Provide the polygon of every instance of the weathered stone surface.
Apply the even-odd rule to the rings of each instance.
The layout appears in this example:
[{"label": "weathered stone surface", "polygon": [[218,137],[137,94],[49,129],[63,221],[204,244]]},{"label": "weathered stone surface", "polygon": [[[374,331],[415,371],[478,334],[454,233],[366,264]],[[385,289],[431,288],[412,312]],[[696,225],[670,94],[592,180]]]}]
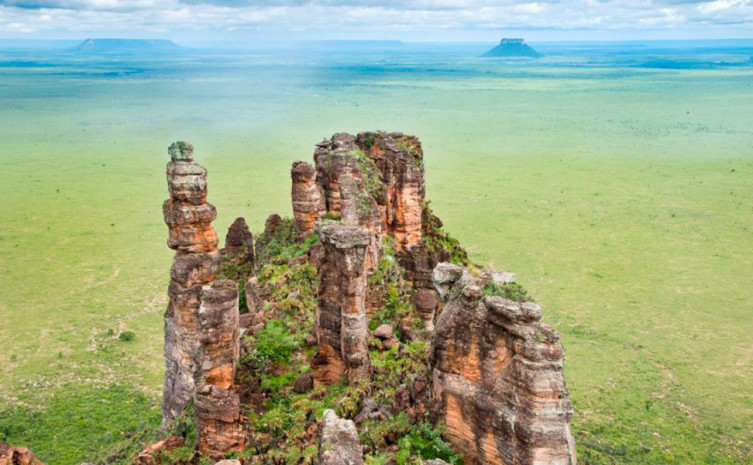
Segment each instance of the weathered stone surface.
[{"label": "weathered stone surface", "polygon": [[292,184],[292,197],[293,213],[299,240],[303,240],[314,232],[314,223],[323,217],[326,212],[326,205],[323,193],[321,188],[316,182],[316,169],[311,165],[302,161],[294,162],[291,170]]},{"label": "weathered stone surface", "polygon": [[227,255],[242,255],[245,261],[252,263],[254,262],[254,249],[253,236],[243,217],[239,217],[231,225],[226,236],[225,251]]},{"label": "weathered stone surface", "polygon": [[461,267],[443,263],[435,269],[434,276],[437,289],[445,304],[437,322],[432,359],[433,371],[432,389],[438,415],[447,425],[446,437],[463,456],[465,464],[494,464],[571,465],[576,463],[573,441],[569,427],[572,411],[563,375],[563,352],[556,333],[549,327],[540,323],[541,310],[538,305],[528,302],[518,303],[498,297],[483,297],[482,288],[492,275],[475,278]]},{"label": "weathered stone surface", "polygon": [[134,461],[134,465],[157,465],[161,463],[160,456],[165,453],[172,451],[181,447],[185,446],[185,442],[183,438],[179,436],[169,436],[150,445],[141,451],[136,457]]},{"label": "weathered stone surface", "polygon": [[240,410],[240,401],[234,385],[235,371],[240,353],[239,330],[238,291],[236,282],[228,280],[218,280],[203,289],[204,296],[198,315],[200,327],[200,349],[197,353],[196,394],[195,402],[197,433],[197,447],[200,454],[218,460],[231,451],[241,452],[246,443],[246,436]]},{"label": "weathered stone surface", "polygon": [[393,329],[391,325],[387,324],[383,324],[379,326],[374,330],[374,336],[380,339],[391,339],[393,336]]},{"label": "weathered stone surface", "polygon": [[241,462],[238,460],[232,459],[228,459],[226,460],[222,460],[218,462],[215,463],[215,465],[241,465]]},{"label": "weathered stone surface", "polygon": [[361,446],[359,442],[357,430],[353,421],[340,419],[333,410],[324,410],[322,425],[322,431],[319,449],[319,465],[360,465],[364,464],[363,454]]},{"label": "weathered stone surface", "polygon": [[379,131],[362,133],[356,137],[356,143],[375,164],[384,187],[383,194],[376,199],[382,214],[385,232],[395,238],[395,246],[398,251],[407,250],[421,242],[422,205],[425,200],[425,171],[421,144],[418,138],[400,133],[387,133]]},{"label": "weathered stone surface", "polygon": [[263,309],[263,300],[260,295],[260,291],[258,283],[258,277],[252,276],[247,281],[244,287],[244,289],[246,300],[246,304],[248,311],[251,315],[256,315]]},{"label": "weathered stone surface", "polygon": [[4,443],[0,442],[0,465],[45,465],[37,459],[31,450],[21,447],[14,447]]},{"label": "weathered stone surface", "polygon": [[365,252],[370,240],[369,230],[342,224],[323,223],[318,225],[318,232],[324,247],[324,253],[319,268],[319,285],[315,329],[318,346],[318,350],[312,361],[313,374],[315,382],[330,384],[339,382],[341,376],[345,374],[351,383],[368,376],[369,371],[368,346],[368,332],[365,310],[365,296],[366,274],[364,263]]},{"label": "weathered stone surface", "polygon": [[171,270],[171,281],[168,289],[169,303],[165,316],[165,374],[162,409],[163,415],[163,425],[167,425],[178,416],[194,393],[195,356],[199,345],[199,325],[198,316],[202,287],[213,280],[219,264],[220,255],[217,249],[217,235],[210,223],[216,218],[216,211],[213,206],[205,203],[207,196],[206,170],[193,161],[193,148],[189,143],[179,142],[170,146],[168,150],[172,160],[167,166],[167,180],[170,197],[163,206],[164,219],[169,229],[168,246],[176,251]]},{"label": "weathered stone surface", "polygon": [[347,134],[336,134],[330,139],[319,143],[315,152],[317,183],[324,196],[326,211],[334,215],[340,215],[343,222],[369,229],[372,235],[366,257],[366,269],[373,269],[377,264],[381,246],[381,240],[386,234],[394,237],[396,251],[403,252],[421,243],[422,206],[425,195],[423,154],[417,138],[398,133],[370,132],[354,136]]}]

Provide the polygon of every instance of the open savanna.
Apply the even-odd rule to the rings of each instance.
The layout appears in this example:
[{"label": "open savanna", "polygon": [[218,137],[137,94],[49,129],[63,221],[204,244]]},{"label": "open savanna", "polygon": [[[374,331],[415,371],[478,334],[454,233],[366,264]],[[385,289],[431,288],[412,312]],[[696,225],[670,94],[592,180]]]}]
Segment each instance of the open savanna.
[{"label": "open savanna", "polygon": [[[315,143],[335,132],[385,129],[417,134],[425,145],[428,195],[434,209],[479,263],[514,272],[545,308],[545,320],[561,331],[566,351],[566,376],[576,414],[572,422],[582,463],[753,463],[753,290],[753,110],[753,69],[663,70],[613,66],[586,67],[545,60],[536,65],[416,53],[392,57],[182,57],[162,62],[118,60],[89,61],[71,57],[0,58],[0,167],[0,440],[33,448],[49,465],[68,465],[104,458],[134,430],[158,424],[162,363],[162,318],[171,257],[160,207],[167,194],[164,173],[167,145],[176,139],[194,142],[197,160],[209,169],[209,201],[217,206],[220,237],[236,216],[244,216],[256,233],[269,213],[290,214],[289,165],[296,159],[311,160]],[[130,342],[117,338],[125,330],[136,334]]]}]

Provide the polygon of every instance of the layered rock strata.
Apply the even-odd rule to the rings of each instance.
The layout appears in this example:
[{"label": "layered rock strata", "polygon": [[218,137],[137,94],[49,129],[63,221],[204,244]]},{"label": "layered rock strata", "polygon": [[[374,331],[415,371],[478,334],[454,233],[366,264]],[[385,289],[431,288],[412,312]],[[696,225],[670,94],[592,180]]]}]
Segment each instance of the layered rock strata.
[{"label": "layered rock strata", "polygon": [[[335,134],[332,138],[319,143],[314,155],[316,164],[316,181],[324,197],[327,212],[334,217],[340,216],[343,222],[367,228],[372,233],[366,255],[366,270],[372,270],[377,266],[384,236],[390,236],[402,264],[407,270],[416,290],[414,302],[418,315],[429,333],[433,330],[435,313],[439,303],[431,279],[431,271],[439,260],[423,243],[425,207],[425,172],[422,147],[418,138],[400,133],[366,132],[354,136],[347,134]],[[310,167],[306,172],[311,177]]]},{"label": "layered rock strata", "polygon": [[368,230],[348,225],[332,223],[319,223],[317,229],[324,248],[318,271],[319,278],[318,301],[314,330],[317,338],[318,350],[312,359],[313,376],[316,383],[335,384],[344,374],[352,384],[368,376],[370,367],[368,353],[368,332],[365,309],[365,294],[366,280],[365,257],[366,249],[370,241],[370,234]]},{"label": "layered rock strata", "polygon": [[242,452],[245,445],[246,438],[240,407],[240,399],[235,389],[234,380],[240,353],[239,332],[238,287],[234,281],[219,280],[204,288],[204,297],[198,315],[200,330],[200,349],[197,353],[196,364],[198,368],[196,375],[196,386],[195,409],[197,432],[197,447],[200,454],[215,459],[223,458],[231,451]]},{"label": "layered rock strata", "polygon": [[195,356],[199,345],[199,330],[198,313],[201,302],[202,287],[213,280],[221,257],[217,248],[217,234],[210,224],[216,217],[215,207],[207,203],[207,184],[205,168],[193,161],[193,148],[190,144],[179,142],[171,145],[168,150],[171,160],[167,166],[166,174],[170,198],[163,205],[164,220],[169,229],[168,246],[176,251],[171,270],[171,281],[168,289],[169,303],[165,316],[165,374],[162,409],[164,427],[178,416],[194,393]]},{"label": "layered rock strata", "polygon": [[434,269],[434,280],[444,304],[437,322],[432,358],[433,371],[432,388],[437,410],[435,414],[447,423],[446,437],[462,455],[465,464],[548,465],[575,465],[575,452],[569,425],[572,411],[563,375],[563,349],[556,332],[541,322],[541,308],[532,302],[516,302],[494,295],[484,296],[483,287],[492,279],[503,284],[511,279],[510,275],[492,274],[476,279],[462,267],[441,263]]},{"label": "layered rock strata", "polygon": [[364,465],[362,448],[359,439],[355,424],[352,420],[346,420],[339,418],[333,410],[325,410],[323,415],[322,424],[322,430],[319,448],[319,465]]},{"label": "layered rock strata", "polygon": [[302,161],[296,161],[293,165],[291,170],[292,184],[292,197],[293,213],[299,240],[303,240],[314,232],[314,226],[315,222],[322,218],[326,212],[326,206],[324,197],[321,188],[316,182],[316,169],[311,165]]}]

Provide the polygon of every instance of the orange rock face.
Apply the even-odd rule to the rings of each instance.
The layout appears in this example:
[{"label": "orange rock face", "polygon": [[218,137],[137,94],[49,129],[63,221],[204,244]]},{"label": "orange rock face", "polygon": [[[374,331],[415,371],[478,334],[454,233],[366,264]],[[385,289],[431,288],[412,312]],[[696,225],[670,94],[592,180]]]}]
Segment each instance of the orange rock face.
[{"label": "orange rock face", "polygon": [[316,164],[316,182],[323,195],[326,212],[341,217],[343,222],[367,228],[372,234],[366,257],[367,270],[373,269],[378,261],[383,236],[388,235],[394,237],[395,249],[399,252],[406,251],[421,243],[422,205],[425,200],[423,153],[417,138],[397,133],[369,132],[354,136],[347,134],[336,134],[330,139],[318,144],[314,156]]},{"label": "orange rock face", "polygon": [[239,331],[238,287],[234,281],[219,280],[204,288],[204,297],[199,311],[200,335],[200,349],[197,353],[196,394],[195,402],[197,433],[197,447],[200,454],[215,459],[224,458],[227,453],[233,451],[242,452],[246,442],[245,426],[241,414],[239,397],[235,390],[234,382],[236,365],[240,355]]},{"label": "orange rock face", "polygon": [[148,446],[137,455],[134,461],[134,465],[158,465],[162,454],[169,452],[184,446],[185,442],[183,438],[178,436],[170,436]]},{"label": "orange rock face", "polygon": [[320,187],[316,182],[316,169],[309,164],[301,161],[296,161],[291,169],[292,185],[292,195],[293,213],[299,240],[303,240],[314,232],[314,223],[321,218],[326,212],[326,207],[324,198]]},{"label": "orange rock face", "polygon": [[45,465],[40,461],[39,461],[29,449],[21,447],[13,447],[4,443],[0,443],[0,465]]},{"label": "orange rock face", "polygon": [[221,257],[217,248],[217,234],[210,224],[216,217],[216,209],[206,202],[207,194],[206,170],[193,161],[193,149],[188,143],[173,143],[168,150],[172,160],[167,166],[167,180],[170,197],[163,206],[164,219],[169,229],[168,246],[176,251],[171,270],[171,280],[168,291],[169,303],[165,316],[165,345],[164,349],[166,365],[162,408],[164,425],[169,424],[178,416],[194,393],[195,356],[199,345],[199,328],[198,313],[200,305],[202,287],[213,280]]},{"label": "orange rock face", "polygon": [[338,382],[343,375],[347,376],[349,382],[353,383],[368,376],[370,368],[368,354],[368,332],[365,309],[365,288],[366,284],[365,255],[370,236],[369,231],[361,228],[339,224],[319,224],[318,231],[325,250],[319,266],[319,286],[315,328],[318,346],[318,351],[312,363],[314,381],[318,384],[330,384]]},{"label": "orange rock face", "polygon": [[461,267],[443,263],[434,270],[434,277],[445,304],[437,322],[433,352],[433,396],[438,401],[436,414],[447,423],[446,438],[462,453],[465,464],[548,465],[572,465],[576,463],[573,439],[569,427],[572,411],[563,375],[563,351],[556,332],[540,322],[541,310],[538,305],[528,302],[519,303],[496,296],[484,296],[482,289],[490,277],[474,278]]}]

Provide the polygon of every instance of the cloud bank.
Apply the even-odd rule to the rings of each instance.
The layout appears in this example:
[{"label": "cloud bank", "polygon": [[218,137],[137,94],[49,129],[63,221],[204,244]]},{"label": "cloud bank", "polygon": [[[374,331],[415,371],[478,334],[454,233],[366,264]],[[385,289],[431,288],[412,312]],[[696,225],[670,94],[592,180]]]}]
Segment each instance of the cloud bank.
[{"label": "cloud bank", "polygon": [[543,0],[535,1],[489,0],[136,0],[0,0],[0,37],[79,37],[83,36],[162,37],[202,37],[213,39],[240,37],[264,39],[301,38],[391,38],[411,40],[467,40],[496,38],[503,32],[525,31],[529,37],[560,38],[587,36],[598,39],[645,38],[646,33],[671,38],[744,37],[753,35],[753,0]]}]

